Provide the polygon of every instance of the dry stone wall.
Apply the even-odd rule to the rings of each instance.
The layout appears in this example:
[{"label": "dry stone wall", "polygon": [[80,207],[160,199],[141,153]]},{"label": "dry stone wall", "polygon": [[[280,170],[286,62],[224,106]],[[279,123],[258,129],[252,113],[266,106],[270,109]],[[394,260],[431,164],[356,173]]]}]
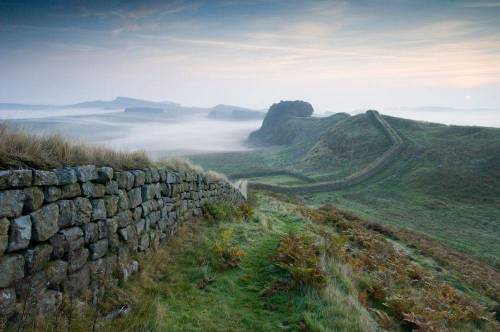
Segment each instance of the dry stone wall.
[{"label": "dry stone wall", "polygon": [[205,202],[238,205],[244,201],[242,194],[226,181],[214,182],[199,174],[167,171],[155,168],[130,171],[115,172],[111,167],[85,166],[50,170],[12,170],[0,171],[0,317],[7,319],[19,312],[22,303],[27,304],[39,314],[51,312],[58,306],[64,294],[78,296],[83,290],[99,291],[98,278],[125,279],[138,270],[139,262],[133,259],[139,251],[146,253],[174,235],[179,224],[190,217],[203,215]]}]

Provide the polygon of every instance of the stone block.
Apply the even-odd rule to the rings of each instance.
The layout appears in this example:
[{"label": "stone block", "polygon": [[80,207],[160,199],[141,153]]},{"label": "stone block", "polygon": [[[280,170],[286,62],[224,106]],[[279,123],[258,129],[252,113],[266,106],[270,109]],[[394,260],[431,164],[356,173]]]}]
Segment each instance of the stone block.
[{"label": "stone block", "polygon": [[107,254],[108,248],[108,239],[102,239],[98,241],[90,244],[89,246],[90,254],[90,260],[94,260],[98,259],[102,257]]},{"label": "stone block", "polygon": [[0,218],[4,217],[11,218],[16,218],[20,216],[23,210],[24,202],[25,198],[25,194],[23,190],[7,190],[3,191],[0,191]]},{"label": "stone block", "polygon": [[82,191],[83,195],[88,197],[95,198],[99,198],[104,196],[106,191],[106,187],[103,185],[90,182],[86,182],[82,184]]},{"label": "stone block", "polygon": [[24,276],[24,259],[22,255],[18,254],[13,254],[0,257],[0,288],[5,288],[11,286],[14,282],[23,278]]},{"label": "stone block", "polygon": [[79,183],[71,183],[73,184],[68,184],[61,187],[61,198],[64,199],[73,198],[82,195],[82,192],[81,187]]},{"label": "stone block", "polygon": [[109,217],[113,217],[118,211],[118,207],[119,197],[117,196],[113,196],[109,195],[104,197],[104,201],[106,212],[106,216]]},{"label": "stone block", "polygon": [[70,251],[67,256],[68,266],[68,273],[72,273],[78,270],[84,266],[88,259],[89,255],[89,251],[86,247],[81,249],[75,250],[74,251]]},{"label": "stone block", "polygon": [[54,202],[60,199],[61,197],[61,189],[58,187],[54,186],[50,186],[48,187],[44,187],[43,189],[44,197],[44,201],[48,203]]},{"label": "stone block", "polygon": [[92,201],[91,199],[92,208],[92,212],[91,219],[94,220],[106,219],[107,212],[106,211],[106,207],[103,199],[93,199]]},{"label": "stone block", "polygon": [[127,210],[129,209],[129,203],[128,196],[125,192],[124,190],[119,190],[118,195],[119,198],[118,205],[120,211]]},{"label": "stone block", "polygon": [[115,175],[115,179],[118,183],[118,188],[123,189],[129,190],[133,188],[135,180],[134,175],[132,172],[126,171],[122,171],[124,172],[116,172]]},{"label": "stone block", "polygon": [[59,169],[55,169],[54,172],[56,175],[58,179],[58,183],[59,185],[63,185],[72,184],[77,182],[77,178],[75,170],[71,168],[61,168]]},{"label": "stone block", "polygon": [[98,173],[96,166],[92,165],[86,165],[84,166],[79,166],[74,168],[75,170],[76,176],[79,182],[86,182],[94,180],[97,180],[99,176]]},{"label": "stone block", "polygon": [[8,246],[8,251],[10,252],[26,248],[28,247],[31,239],[32,231],[32,224],[30,216],[24,216],[13,220],[10,222],[10,226]]},{"label": "stone block", "polygon": [[101,167],[97,169],[98,175],[98,177],[97,182],[102,183],[104,184],[113,179],[114,173],[113,168],[109,167]]},{"label": "stone block", "polygon": [[5,251],[6,250],[7,250],[9,239],[9,231],[10,221],[6,218],[0,218],[0,256],[2,256]]},{"label": "stone block", "polygon": [[136,221],[140,220],[142,216],[142,208],[143,207],[139,206],[135,208],[133,212],[133,220]]},{"label": "stone block", "polygon": [[90,222],[91,218],[92,210],[92,205],[89,199],[87,198],[82,197],[78,197],[73,200],[73,201],[75,209],[74,216],[73,221],[74,219],[74,224],[79,225],[81,225]]},{"label": "stone block", "polygon": [[36,187],[29,187],[24,189],[25,196],[24,211],[28,213],[34,211],[38,209],[42,206],[45,199],[43,191],[40,188]]},{"label": "stone block", "polygon": [[34,171],[33,172],[33,185],[38,186],[55,186],[59,184],[58,179],[58,178],[55,172],[52,171],[36,170]]},{"label": "stone block", "polygon": [[145,174],[144,172],[140,170],[135,170],[137,171],[132,171],[134,175],[135,179],[134,182],[134,187],[139,187],[145,184]]},{"label": "stone block", "polygon": [[59,231],[56,235],[51,238],[49,242],[53,247],[53,257],[57,258],[61,258],[66,253],[70,251],[74,251],[83,248],[84,244],[84,233],[82,229],[78,226],[74,226],[74,227],[63,229]]},{"label": "stone block", "polygon": [[74,223],[74,219],[75,209],[74,202],[71,200],[61,200],[57,202],[59,209],[58,227],[59,226],[60,228],[64,228],[72,226]]},{"label": "stone block", "polygon": [[118,189],[119,191],[118,182],[113,180],[106,183],[106,194],[111,195],[118,195]]},{"label": "stone block", "polygon": [[129,209],[125,211],[120,212],[116,215],[116,219],[119,227],[125,227],[129,225],[133,222],[133,218],[132,213]]},{"label": "stone block", "polygon": [[89,223],[82,226],[81,227],[83,231],[84,235],[84,243],[87,244],[97,241],[99,237],[99,227],[97,223]]},{"label": "stone block", "polygon": [[42,208],[32,213],[31,212],[32,228],[32,236],[35,241],[45,241],[55,234],[59,229],[58,223],[59,211],[58,205],[53,203],[45,206]]},{"label": "stone block", "polygon": [[52,287],[55,287],[63,283],[67,276],[68,263],[62,260],[56,260],[54,261],[50,261],[47,266],[45,270],[49,285]]},{"label": "stone block", "polygon": [[35,272],[42,270],[46,266],[50,259],[53,249],[51,245],[44,243],[28,249],[24,254],[26,270],[29,274],[33,274]]},{"label": "stone block", "polygon": [[128,192],[129,208],[134,208],[138,206],[142,203],[141,188],[139,187],[137,188],[132,189],[129,191]]}]

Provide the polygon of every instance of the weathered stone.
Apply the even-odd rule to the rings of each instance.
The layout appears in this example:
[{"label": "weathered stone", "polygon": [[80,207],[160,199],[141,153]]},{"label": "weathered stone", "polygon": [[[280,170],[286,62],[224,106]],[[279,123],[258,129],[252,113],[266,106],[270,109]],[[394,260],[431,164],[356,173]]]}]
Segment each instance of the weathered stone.
[{"label": "weathered stone", "polygon": [[59,211],[58,226],[61,228],[65,228],[73,225],[73,219],[75,211],[75,209],[73,201],[69,200],[62,200],[57,202],[58,208],[59,206]]},{"label": "weathered stone", "polygon": [[134,208],[138,206],[142,203],[141,188],[134,188],[128,192],[129,206],[129,208]]},{"label": "weathered stone", "polygon": [[15,289],[13,288],[3,288],[5,289],[0,289],[0,317],[7,319],[9,318],[15,313],[16,309],[16,296]]},{"label": "weathered stone", "polygon": [[68,263],[62,260],[54,260],[56,261],[51,261],[49,262],[45,271],[48,279],[49,285],[53,287],[59,285],[66,279],[67,275],[67,271]]},{"label": "weathered stone", "polygon": [[73,220],[75,225],[81,225],[90,222],[92,211],[92,205],[89,199],[81,197],[76,197],[73,201],[75,209],[74,216]]},{"label": "weathered stone", "polygon": [[145,202],[140,206],[142,207],[143,217],[144,217],[148,216],[151,212],[155,210],[155,204],[153,200],[150,200]]},{"label": "weathered stone", "polygon": [[19,217],[23,211],[23,207],[25,198],[25,194],[23,190],[7,190],[5,191],[0,191],[0,218],[4,217],[13,218]]},{"label": "weathered stone", "polygon": [[90,257],[91,260],[95,260],[100,258],[104,256],[107,252],[108,248],[108,239],[102,239],[89,245],[89,249],[91,254]]},{"label": "weathered stone", "polygon": [[68,265],[68,273],[72,273],[84,266],[87,261],[89,256],[89,252],[87,248],[71,251],[69,252],[67,257]]},{"label": "weathered stone", "polygon": [[65,253],[83,248],[84,244],[84,235],[83,230],[79,227],[75,226],[75,227],[68,228],[61,230],[54,236],[50,239],[50,243],[53,247],[53,256],[56,258],[61,258]]},{"label": "weathered stone", "polygon": [[143,170],[143,171],[145,175],[145,183],[148,184],[152,183],[152,173],[150,168],[146,168],[144,169]]},{"label": "weathered stone", "polygon": [[146,223],[144,219],[142,219],[135,223],[136,231],[138,235],[142,235],[145,231],[145,229]]},{"label": "weathered stone", "polygon": [[33,185],[38,186],[54,186],[59,184],[58,182],[58,178],[55,172],[50,171],[36,170],[34,171],[33,184]]},{"label": "weathered stone", "polygon": [[26,271],[31,274],[44,268],[49,261],[53,250],[52,246],[48,244],[41,244],[27,250],[24,255],[26,267]]},{"label": "weathered stone", "polygon": [[126,265],[122,266],[121,273],[122,271],[121,277],[123,280],[127,280],[128,279],[139,270],[139,263],[135,260],[130,263]]},{"label": "weathered stone", "polygon": [[0,256],[2,256],[6,249],[7,249],[9,240],[9,229],[10,221],[6,218],[0,218]]},{"label": "weathered stone", "polygon": [[106,209],[105,204],[103,199],[93,199],[95,200],[91,200],[92,208],[92,214],[91,219],[94,220],[106,219]]},{"label": "weathered stone", "polygon": [[43,270],[34,273],[34,274],[26,276],[20,280],[15,283],[16,294],[19,300],[28,300],[36,302],[39,297],[39,295],[45,291],[48,285],[48,280],[44,270]]},{"label": "weathered stone", "polygon": [[24,211],[29,213],[38,209],[41,207],[45,199],[43,192],[40,188],[36,187],[30,187],[24,189],[25,197]]},{"label": "weathered stone", "polygon": [[142,208],[143,207],[139,206],[135,208],[133,212],[133,220],[136,221],[140,220],[142,216]]},{"label": "weathered stone", "polygon": [[177,183],[177,177],[175,173],[171,172],[167,172],[167,178],[166,182],[170,184],[174,184]]},{"label": "weathered stone", "polygon": [[134,178],[134,174],[131,172],[126,171],[122,172],[119,172],[115,173],[115,178],[118,183],[119,188],[129,190],[133,188],[135,180]]},{"label": "weathered stone", "polygon": [[63,295],[61,292],[53,290],[46,290],[40,295],[36,305],[36,309],[37,314],[42,316],[56,312],[62,303],[63,299]]},{"label": "weathered stone", "polygon": [[134,170],[136,171],[132,171],[135,177],[134,186],[135,187],[139,187],[143,185],[144,185],[145,181],[145,175],[143,171],[139,170]]},{"label": "weathered stone", "polygon": [[120,212],[116,215],[116,219],[118,223],[119,227],[124,227],[132,223],[133,220],[132,213],[129,209],[125,211]]},{"label": "weathered stone", "polygon": [[128,210],[129,208],[129,203],[128,196],[125,192],[124,190],[119,190],[118,194],[119,200],[118,202],[119,210],[123,211],[124,210]]},{"label": "weathered stone", "polygon": [[160,181],[162,182],[166,182],[167,178],[167,174],[166,170],[162,169],[158,169],[158,170],[160,177]]},{"label": "weathered stone", "polygon": [[97,184],[90,182],[86,182],[82,184],[82,191],[85,196],[93,198],[99,198],[104,196],[106,191],[106,187],[105,186],[101,184]]},{"label": "weathered stone", "polygon": [[50,203],[50,202],[54,202],[60,199],[61,197],[61,189],[58,187],[52,186],[48,186],[50,187],[44,187],[44,190],[43,188],[45,202]]},{"label": "weathered stone", "polygon": [[61,187],[61,198],[64,199],[72,198],[80,196],[82,193],[81,188],[79,183],[71,183],[73,184],[68,184]]},{"label": "weathered stone", "polygon": [[56,175],[58,179],[58,184],[61,185],[65,185],[75,183],[77,182],[76,172],[71,168],[62,168],[58,169],[55,169],[54,172]]},{"label": "weathered stone", "polygon": [[10,186],[10,177],[11,171],[9,170],[0,170],[0,190],[4,190],[9,188]]},{"label": "weathered stone", "polygon": [[106,183],[106,194],[111,195],[118,195],[118,191],[119,189],[117,181],[115,181],[114,180]]},{"label": "weathered stone", "polygon": [[82,291],[87,289],[90,283],[90,275],[89,270],[87,264],[79,270],[73,273],[69,274],[66,280],[63,285],[64,290],[70,294],[74,296],[79,295]]},{"label": "weathered stone", "polygon": [[142,189],[142,198],[144,202],[152,199],[155,195],[154,185],[152,184],[148,184],[141,187]]},{"label": "weathered stone", "polygon": [[85,182],[95,180],[97,180],[99,176],[98,173],[96,166],[92,165],[86,165],[84,166],[79,166],[74,168],[76,173],[77,178],[79,182]]},{"label": "weathered stone", "polygon": [[57,232],[59,228],[58,225],[59,209],[57,204],[49,204],[31,214],[32,226],[32,236],[35,241],[43,241],[47,240]]},{"label": "weathered stone", "polygon": [[153,183],[159,182],[160,180],[160,176],[159,172],[157,168],[151,168],[151,179]]},{"label": "weathered stone", "polygon": [[97,169],[98,173],[98,177],[97,182],[101,183],[105,183],[112,180],[113,178],[114,173],[112,168],[110,167],[101,167]]},{"label": "weathered stone", "polygon": [[0,257],[0,288],[10,287],[14,281],[22,279],[24,276],[24,259],[22,255],[18,254],[13,254],[11,255],[7,255]]},{"label": "weathered stone", "polygon": [[97,224],[98,234],[98,239],[102,239],[107,237],[108,235],[108,230],[106,225],[106,221],[105,220],[101,220],[96,223]]},{"label": "weathered stone", "polygon": [[30,216],[24,216],[19,218],[18,218],[11,221],[10,226],[8,250],[10,252],[22,249],[27,248],[30,242],[32,231],[32,224]]},{"label": "weathered stone", "polygon": [[98,224],[96,223],[89,223],[82,226],[82,229],[84,233],[84,243],[87,244],[94,242],[98,240],[99,234]]},{"label": "weathered stone", "polygon": [[150,239],[148,234],[143,234],[139,239],[138,248],[141,251],[145,251],[148,247],[149,249]]},{"label": "weathered stone", "polygon": [[119,224],[118,225],[118,221],[116,217],[112,218],[105,219],[108,235],[114,234],[117,232]]},{"label": "weathered stone", "polygon": [[107,217],[111,217],[115,215],[118,211],[118,207],[119,197],[117,196],[105,196],[104,198],[104,202],[106,211],[106,215]]},{"label": "weathered stone", "polygon": [[[7,173],[7,179],[8,187],[13,188],[25,187],[33,185],[32,184],[32,171],[30,170],[11,170],[9,171],[5,171],[9,173]],[[1,180],[0,180],[1,183],[3,181]]]}]

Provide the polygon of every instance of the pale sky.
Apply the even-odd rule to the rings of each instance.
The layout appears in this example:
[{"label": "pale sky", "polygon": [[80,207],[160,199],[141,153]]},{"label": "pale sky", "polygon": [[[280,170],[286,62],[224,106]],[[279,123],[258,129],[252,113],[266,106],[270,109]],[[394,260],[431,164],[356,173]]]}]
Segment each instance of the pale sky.
[{"label": "pale sky", "polygon": [[279,100],[300,99],[311,102],[318,111],[346,111],[357,109],[409,106],[443,106],[465,108],[500,108],[500,1],[312,1],[268,0],[238,1],[234,0],[206,1],[0,1],[0,102],[45,103],[63,104],[96,99],[112,99],[119,95],[160,101],[169,100],[192,106],[212,106],[219,103],[232,104],[262,109]]}]

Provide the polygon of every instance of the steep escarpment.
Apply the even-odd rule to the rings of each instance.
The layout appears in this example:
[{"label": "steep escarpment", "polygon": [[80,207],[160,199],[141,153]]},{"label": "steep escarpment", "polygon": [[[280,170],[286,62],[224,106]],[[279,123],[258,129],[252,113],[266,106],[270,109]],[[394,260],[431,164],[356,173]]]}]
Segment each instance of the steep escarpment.
[{"label": "steep escarpment", "polygon": [[245,200],[242,194],[228,182],[211,179],[202,174],[169,171],[152,167],[128,171],[116,171],[110,167],[97,167],[93,165],[87,165],[49,170],[0,170],[0,317],[5,320],[20,314],[36,315],[49,313],[59,307],[65,297],[73,298],[84,292],[91,292],[93,298],[102,296],[101,284],[105,281],[126,279],[141,267],[140,258],[174,235],[179,224],[187,219],[202,215],[206,204],[224,203],[237,206]]},{"label": "steep escarpment", "polygon": [[297,117],[308,118],[313,114],[313,109],[310,103],[302,101],[282,101],[272,105],[269,109],[260,129],[250,134],[248,139],[250,143],[261,145],[279,145],[290,144],[298,134],[298,130],[294,126],[290,125],[289,120]]}]

